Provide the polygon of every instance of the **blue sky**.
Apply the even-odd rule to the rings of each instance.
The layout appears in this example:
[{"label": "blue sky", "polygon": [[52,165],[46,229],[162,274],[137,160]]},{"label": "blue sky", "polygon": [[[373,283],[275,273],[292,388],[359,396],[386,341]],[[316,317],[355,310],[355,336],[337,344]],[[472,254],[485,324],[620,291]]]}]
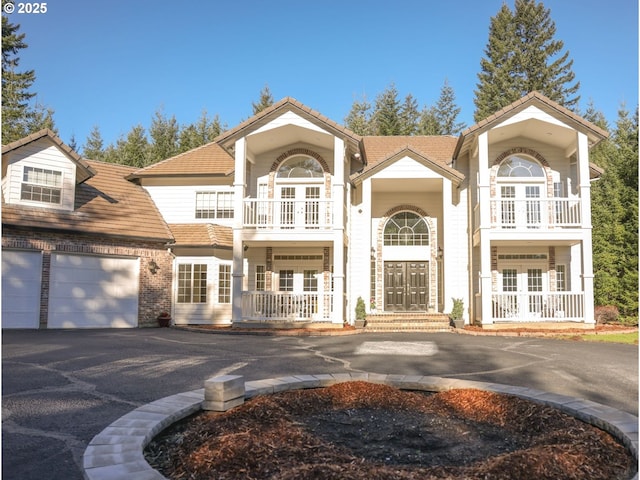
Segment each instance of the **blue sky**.
[{"label": "blue sky", "polygon": [[[445,78],[454,89],[458,106],[462,109],[459,119],[472,126],[477,78],[488,37],[490,18],[496,15],[504,1],[512,8],[514,0],[462,0],[447,2],[440,0],[331,0],[315,1],[293,0],[179,1],[155,0],[49,0],[46,14],[10,14],[9,20],[20,25],[29,47],[21,52],[20,69],[35,69],[38,101],[54,109],[60,137],[67,143],[73,134],[80,148],[94,125],[98,125],[106,143],[112,143],[139,123],[147,129],[155,112],[161,108],[167,116],[174,115],[181,125],[196,121],[204,109],[231,127],[252,115],[251,102],[257,101],[262,87],[268,85],[276,101],[289,95],[341,124],[355,100],[365,95],[371,100],[393,82],[402,98],[410,92],[422,106],[436,103]],[[633,113],[638,102],[638,0],[544,0],[557,27],[556,39],[562,40],[574,63],[573,70],[581,84],[581,108],[585,110],[590,99],[612,125],[622,102]]]}]

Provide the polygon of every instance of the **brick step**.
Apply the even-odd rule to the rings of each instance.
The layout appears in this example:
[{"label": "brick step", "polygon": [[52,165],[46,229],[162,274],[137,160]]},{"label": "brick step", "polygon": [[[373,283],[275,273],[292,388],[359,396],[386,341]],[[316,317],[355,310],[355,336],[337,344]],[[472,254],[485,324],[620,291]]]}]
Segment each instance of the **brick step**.
[{"label": "brick step", "polygon": [[450,330],[449,316],[440,313],[434,314],[430,314],[423,312],[398,312],[396,313],[389,313],[373,314],[367,315],[367,322],[364,330],[368,332],[446,332]]}]

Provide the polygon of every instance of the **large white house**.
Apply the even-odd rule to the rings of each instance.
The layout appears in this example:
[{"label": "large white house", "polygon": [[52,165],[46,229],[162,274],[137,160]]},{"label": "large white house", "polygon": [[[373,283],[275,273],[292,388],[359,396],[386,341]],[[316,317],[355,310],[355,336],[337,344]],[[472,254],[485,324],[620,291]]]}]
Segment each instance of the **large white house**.
[{"label": "large white house", "polygon": [[[494,328],[540,322],[589,327],[594,323],[590,196],[590,182],[602,172],[589,162],[589,148],[607,137],[607,133],[535,91],[457,136],[361,137],[292,98],[285,98],[206,145],[140,170],[126,170],[120,180],[152,200],[139,206],[154,221],[153,235],[133,235],[140,221],[131,221],[131,236],[120,235],[133,249],[119,256],[137,263],[137,325],[151,324],[154,303],[171,312],[175,324],[232,324],[236,326],[338,326],[354,322],[357,298],[364,299],[368,313],[400,320],[451,312],[454,297],[463,301],[465,322]],[[50,265],[42,244],[25,242],[20,210],[60,209],[63,201],[40,193],[25,200],[25,188],[54,188],[56,165],[37,168],[37,153],[18,155],[28,142],[21,141],[3,148],[3,203],[14,216],[3,215],[3,247],[14,254],[40,252],[45,260],[35,269]],[[47,272],[41,273],[37,326],[65,326],[63,321],[48,321],[48,290],[57,288]],[[98,162],[88,163],[65,152],[67,165],[104,171],[112,167]],[[151,303],[143,295],[151,281],[157,282],[158,268],[163,276]],[[64,230],[54,224],[41,227],[33,236]],[[19,271],[3,264],[3,278]],[[142,242],[152,250],[136,251],[135,242]],[[81,223],[75,225],[76,238],[83,237]],[[116,256],[112,250],[101,248],[103,256]],[[117,201],[108,215],[118,216]],[[85,247],[87,255],[97,255],[92,247]],[[49,255],[56,255],[56,246],[49,247]],[[102,241],[110,234],[103,228]]]}]

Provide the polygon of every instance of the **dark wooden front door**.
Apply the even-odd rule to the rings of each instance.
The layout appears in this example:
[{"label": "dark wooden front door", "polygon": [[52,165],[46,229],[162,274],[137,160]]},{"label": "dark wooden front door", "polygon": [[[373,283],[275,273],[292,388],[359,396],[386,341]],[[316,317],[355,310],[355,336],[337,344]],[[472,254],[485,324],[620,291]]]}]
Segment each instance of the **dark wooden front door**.
[{"label": "dark wooden front door", "polygon": [[384,311],[427,311],[428,293],[427,280],[428,266],[428,262],[409,262],[405,261],[393,262],[389,261],[384,263],[384,280],[385,300]]}]

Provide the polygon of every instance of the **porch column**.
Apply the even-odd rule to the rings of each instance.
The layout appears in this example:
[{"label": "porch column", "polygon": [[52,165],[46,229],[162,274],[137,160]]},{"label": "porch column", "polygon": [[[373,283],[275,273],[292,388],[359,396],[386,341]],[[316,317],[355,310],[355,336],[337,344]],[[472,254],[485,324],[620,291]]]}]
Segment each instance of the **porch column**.
[{"label": "porch column", "polygon": [[478,138],[478,154],[479,158],[478,165],[478,179],[480,223],[479,227],[480,241],[480,278],[481,312],[482,324],[493,324],[491,303],[492,299],[491,245],[491,202],[490,179],[490,168],[488,154],[488,132],[484,132]]},{"label": "porch column", "polygon": [[592,251],[592,234],[590,190],[588,139],[584,133],[577,132],[577,141],[578,147],[577,152],[578,176],[582,213],[582,268],[584,299],[584,322],[591,324],[595,323],[594,312],[594,281]]},{"label": "porch column", "polygon": [[244,137],[235,142],[235,166],[234,181],[233,185],[234,189],[234,209],[233,232],[233,253],[232,276],[232,322],[238,322],[242,320],[242,301],[243,279],[243,244],[242,237],[244,210],[243,202],[245,189],[246,159],[246,141]]},{"label": "porch column", "polygon": [[333,214],[333,271],[334,287],[333,314],[332,323],[343,323],[345,319],[344,295],[345,289],[344,254],[344,244],[345,222],[344,214],[345,198],[345,151],[344,140],[334,136],[334,174],[332,188]]}]

